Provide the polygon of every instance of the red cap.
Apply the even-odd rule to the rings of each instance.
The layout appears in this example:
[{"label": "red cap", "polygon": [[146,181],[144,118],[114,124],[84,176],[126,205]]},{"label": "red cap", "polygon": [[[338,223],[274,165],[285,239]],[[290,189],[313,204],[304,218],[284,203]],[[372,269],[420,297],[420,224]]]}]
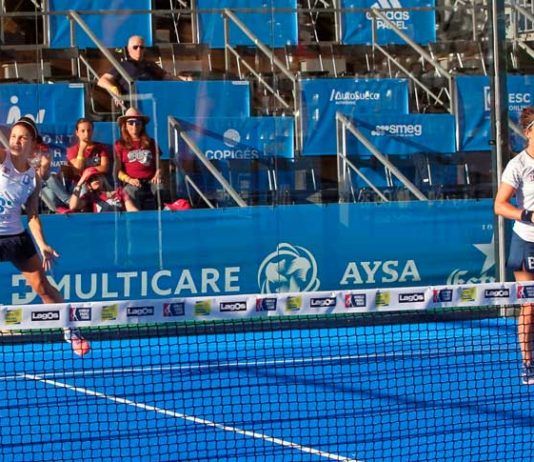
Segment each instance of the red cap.
[{"label": "red cap", "polygon": [[83,174],[86,175],[88,179],[93,176],[99,175],[103,174],[95,167],[89,167],[84,170]]},{"label": "red cap", "polygon": [[165,209],[174,211],[178,211],[191,209],[191,206],[189,202],[185,199],[178,199],[172,203],[166,203],[165,205]]}]

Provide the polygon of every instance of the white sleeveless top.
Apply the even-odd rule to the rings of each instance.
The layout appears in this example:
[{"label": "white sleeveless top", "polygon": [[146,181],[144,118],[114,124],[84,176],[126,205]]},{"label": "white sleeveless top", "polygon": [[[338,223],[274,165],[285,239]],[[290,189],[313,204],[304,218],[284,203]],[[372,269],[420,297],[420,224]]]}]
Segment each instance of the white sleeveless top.
[{"label": "white sleeveless top", "polygon": [[16,170],[12,162],[10,151],[6,151],[5,161],[0,166],[0,236],[18,234],[24,231],[21,217],[22,213],[22,207],[35,189],[36,185],[36,173],[35,169],[30,167],[28,170],[22,173]]}]

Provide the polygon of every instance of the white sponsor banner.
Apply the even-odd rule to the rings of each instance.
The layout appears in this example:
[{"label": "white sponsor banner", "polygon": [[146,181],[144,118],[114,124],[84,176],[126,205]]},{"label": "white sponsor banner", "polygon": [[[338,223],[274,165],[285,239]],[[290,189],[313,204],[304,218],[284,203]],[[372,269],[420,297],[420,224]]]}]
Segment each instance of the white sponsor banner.
[{"label": "white sponsor banner", "polygon": [[274,316],[322,315],[329,314],[403,311],[492,306],[506,306],[534,302],[534,283],[492,283],[376,289],[270,294],[250,294],[214,297],[200,297],[127,301],[70,303],[43,305],[13,305],[0,307],[0,328],[18,330],[22,329],[43,328],[104,326],[132,324],[176,322],[196,320],[202,321]]}]

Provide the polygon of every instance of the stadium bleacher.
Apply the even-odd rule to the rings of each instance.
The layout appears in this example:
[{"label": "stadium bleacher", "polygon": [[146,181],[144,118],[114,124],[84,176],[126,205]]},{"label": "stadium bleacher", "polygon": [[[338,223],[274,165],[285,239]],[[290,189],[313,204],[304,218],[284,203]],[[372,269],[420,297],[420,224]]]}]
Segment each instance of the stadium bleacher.
[{"label": "stadium bleacher", "polygon": [[[84,4],[56,0],[45,4],[30,2],[6,3],[2,31],[3,42],[0,51],[3,82],[80,83],[84,88],[84,114],[96,121],[112,121],[118,114],[109,94],[95,85],[96,78],[111,67],[99,45],[105,47],[119,61],[125,58],[124,39],[134,31],[147,39],[146,57],[156,62],[176,78],[213,85],[218,80],[233,85],[243,83],[250,86],[247,114],[267,117],[282,116],[294,118],[294,157],[317,156],[315,176],[330,185],[338,181],[336,131],[333,113],[341,108],[344,114],[362,114],[372,108],[373,114],[388,113],[395,109],[379,97],[364,109],[361,105],[373,91],[359,88],[372,80],[400,79],[408,89],[407,106],[402,112],[425,114],[450,113],[456,118],[456,133],[447,134],[456,142],[456,152],[451,152],[446,164],[456,163],[457,171],[491,172],[491,162],[479,155],[469,160],[469,152],[489,151],[488,132],[474,142],[464,126],[463,108],[456,80],[487,75],[486,43],[476,37],[485,30],[487,18],[485,12],[466,7],[462,14],[457,3],[438,2],[437,6],[402,2],[407,14],[386,11],[384,18],[368,10],[357,10],[367,5],[347,0],[340,3],[329,1],[301,1],[291,5],[272,5],[274,12],[265,23],[265,12],[250,10],[248,3],[235,0],[192,2],[184,0],[126,2],[129,15],[100,13],[95,2],[93,10],[81,9]],[[159,109],[149,108],[150,103],[140,102],[143,111],[158,113],[157,136],[167,158],[178,154],[168,152],[166,115],[182,118],[247,117],[243,112],[220,111],[227,103],[214,103],[211,109],[205,105],[185,112],[161,104],[185,97],[169,93],[167,98],[158,95]],[[511,55],[510,73],[525,72],[528,49],[516,43],[528,43],[530,30],[527,18],[518,9],[514,32],[509,31]],[[81,18],[98,38],[96,44],[66,12],[67,7],[81,10]],[[342,86],[348,100],[330,108],[326,100],[335,86]],[[438,186],[451,192],[452,197],[465,195],[465,189],[457,174],[453,184]],[[484,194],[491,176],[482,174],[480,192],[472,182],[474,198]],[[527,74],[516,91],[530,93],[530,79]],[[330,200],[337,201],[340,197],[327,193],[309,196]],[[270,21],[283,27],[274,35],[270,35]],[[487,114],[471,124],[483,123],[487,132],[489,124]],[[127,8],[122,0],[113,0],[113,9]],[[323,91],[326,99],[320,104],[314,91]],[[225,22],[230,26],[227,44],[223,32]],[[373,38],[373,27],[388,34]],[[511,118],[516,122],[519,104],[515,104]],[[37,114],[40,108],[23,109],[24,113]],[[43,15],[45,7],[58,14]],[[327,132],[323,135],[317,134],[316,126]],[[307,96],[306,85],[314,90]],[[515,142],[516,150],[522,141],[518,138]],[[360,29],[349,29],[359,23]],[[458,194],[452,193],[456,185]],[[355,17],[363,14],[361,21]]]}]

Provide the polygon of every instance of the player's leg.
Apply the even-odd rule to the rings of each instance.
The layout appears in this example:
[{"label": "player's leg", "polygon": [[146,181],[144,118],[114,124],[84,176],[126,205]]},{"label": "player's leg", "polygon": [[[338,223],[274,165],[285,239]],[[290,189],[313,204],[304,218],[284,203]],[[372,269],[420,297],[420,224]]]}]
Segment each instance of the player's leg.
[{"label": "player's leg", "polygon": [[[20,270],[28,283],[44,303],[62,303],[64,300],[59,292],[50,282],[47,278],[42,266],[41,260],[36,253],[30,258],[14,262],[16,267]],[[86,354],[90,349],[90,344],[81,334],[78,329],[72,328],[64,328],[64,337],[67,342],[70,343],[75,353],[82,356]]]},{"label": "player's leg", "polygon": [[[522,380],[524,384],[534,384],[533,340],[534,338],[534,303],[525,303],[521,305],[517,328],[519,345],[522,358]],[[525,282],[534,281],[534,244],[521,239],[517,234],[512,233],[508,258],[507,263],[507,267],[513,271],[516,282]]]},{"label": "player's leg", "polygon": [[[533,324],[534,303],[525,303],[521,305],[521,309],[518,320],[518,330],[522,356],[524,361],[532,361],[532,343],[534,331]],[[519,282],[534,281],[534,274],[524,271],[514,272],[515,280]]]}]

